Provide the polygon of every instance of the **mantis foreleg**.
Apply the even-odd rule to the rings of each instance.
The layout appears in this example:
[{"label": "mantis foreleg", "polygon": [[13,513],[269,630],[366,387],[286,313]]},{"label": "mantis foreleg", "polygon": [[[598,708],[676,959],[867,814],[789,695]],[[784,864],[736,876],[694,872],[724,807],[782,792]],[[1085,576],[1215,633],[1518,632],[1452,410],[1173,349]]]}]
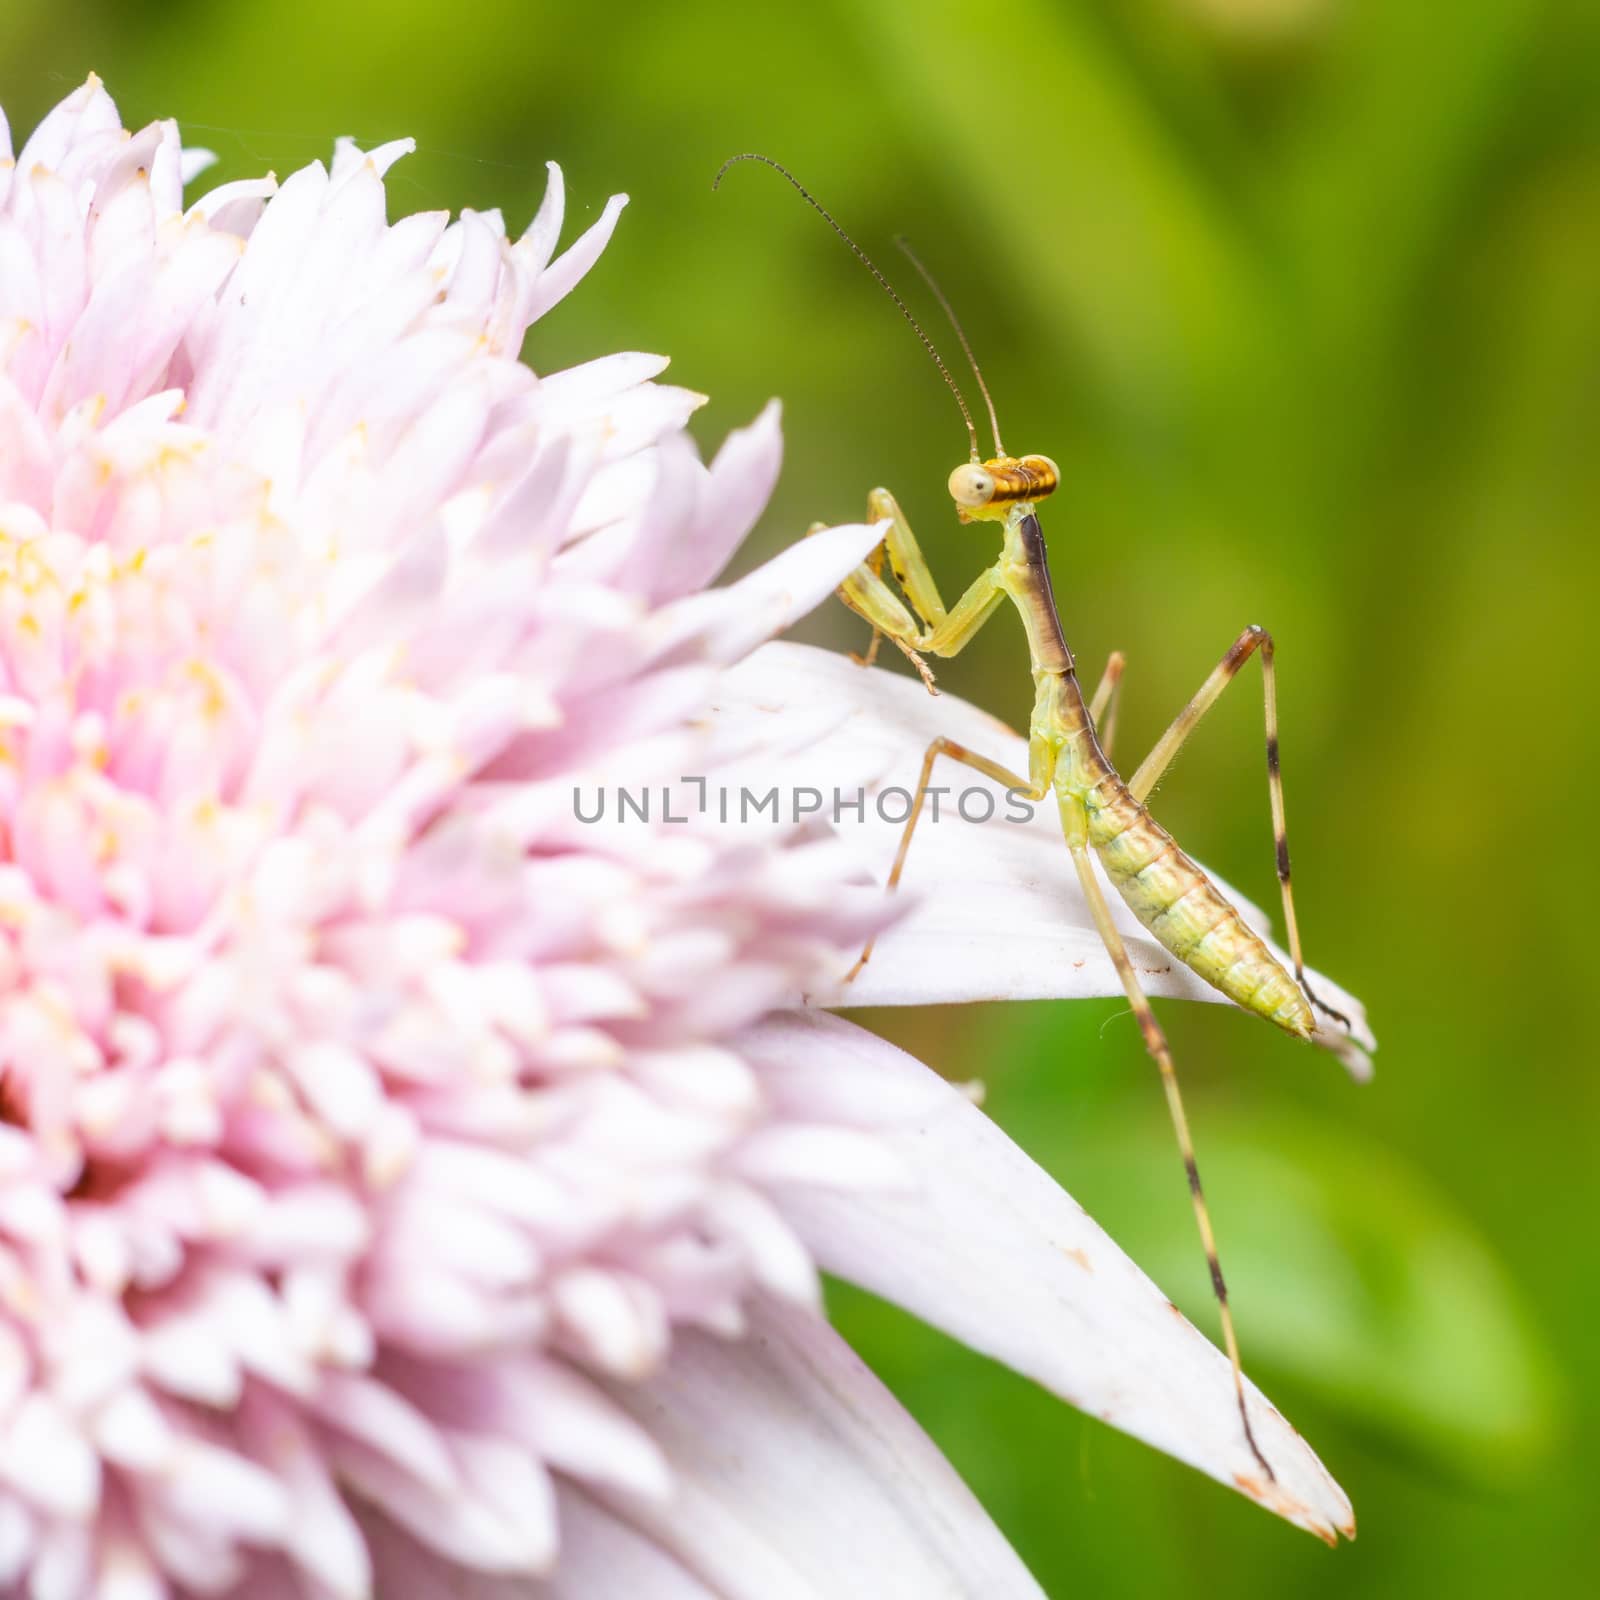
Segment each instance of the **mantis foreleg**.
[{"label": "mantis foreleg", "polygon": [[[869,519],[891,524],[878,552],[851,572],[839,586],[840,598],[873,627],[873,639],[863,660],[866,665],[875,659],[879,636],[887,636],[909,657],[933,693],[933,677],[921,657],[925,652],[949,658],[958,653],[1006,597],[991,568],[979,576],[948,612],[917,541],[892,494],[879,488],[869,496]],[[881,573],[883,553],[905,598],[895,593]]]},{"label": "mantis foreleg", "polygon": [[894,578],[921,619],[925,628],[933,629],[945,620],[946,611],[936,582],[907,519],[890,491],[880,487],[871,491],[868,498],[868,522],[889,521],[890,527],[881,547],[887,555]]}]

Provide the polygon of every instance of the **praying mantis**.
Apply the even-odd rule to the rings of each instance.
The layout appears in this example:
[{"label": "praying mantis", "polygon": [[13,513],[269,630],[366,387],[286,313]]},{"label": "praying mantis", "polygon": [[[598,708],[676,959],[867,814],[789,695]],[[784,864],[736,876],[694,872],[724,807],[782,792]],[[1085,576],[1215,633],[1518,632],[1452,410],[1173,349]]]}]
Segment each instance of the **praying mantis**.
[{"label": "praying mantis", "polygon": [[[960,522],[998,525],[1001,553],[948,608],[895,496],[880,487],[868,496],[868,520],[887,525],[882,544],[839,587],[841,600],[872,626],[869,664],[884,637],[901,649],[933,690],[925,657],[955,657],[1009,600],[1016,608],[1026,636],[1034,688],[1025,776],[946,737],[929,743],[887,883],[891,895],[900,882],[936,763],[943,760],[968,766],[1032,803],[1054,798],[1077,882],[1157,1068],[1184,1163],[1197,1227],[1208,1262],[1245,1441],[1270,1480],[1277,1478],[1252,1429],[1234,1321],[1171,1050],[1113,918],[1090,857],[1097,856],[1107,877],[1142,926],[1176,959],[1241,1007],[1300,1039],[1312,1037],[1318,1011],[1349,1031],[1350,1020],[1320,1000],[1307,981],[1293,897],[1280,765],[1273,637],[1260,626],[1246,626],[1143,761],[1126,780],[1110,758],[1112,724],[1124,658],[1115,652],[1087,699],[1055,605],[1037,508],[1060,484],[1057,465],[1044,455],[1011,456],[1004,449],[992,399],[954,309],[916,255],[899,243],[948,316],[983,395],[994,440],[994,456],[983,458],[970,408],[933,343],[894,288],[844,229],[787,168],[763,154],[745,153],[724,162],[713,188],[736,162],[757,161],[777,171],[823,217],[884,289],[913,328],[957,399],[969,434],[969,459],[950,472],[948,486]],[[1252,656],[1260,660],[1263,678],[1267,779],[1279,884],[1292,971],[1286,969],[1221,890],[1150,814],[1145,803],[1189,736]],[[847,977],[852,980],[872,957],[870,940]],[[885,556],[896,588],[882,574]]]}]

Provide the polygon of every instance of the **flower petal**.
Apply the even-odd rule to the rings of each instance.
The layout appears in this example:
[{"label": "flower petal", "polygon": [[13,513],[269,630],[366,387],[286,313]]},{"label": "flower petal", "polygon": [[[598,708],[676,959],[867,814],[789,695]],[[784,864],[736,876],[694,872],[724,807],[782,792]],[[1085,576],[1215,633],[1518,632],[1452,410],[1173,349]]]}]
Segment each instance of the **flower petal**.
[{"label": "flower petal", "polygon": [[783,455],[779,403],[770,401],[751,425],[731,432],[711,462],[705,486],[701,520],[695,542],[683,541],[675,554],[669,577],[671,594],[676,595],[702,589],[714,581],[764,510],[775,484]]},{"label": "flower petal", "polygon": [[924,1600],[1039,1596],[1039,1588],[931,1441],[829,1326],[812,1314],[770,1299],[752,1301],[749,1335],[731,1343],[701,1333],[679,1334],[667,1369],[641,1386],[614,1386],[614,1396],[649,1424],[666,1449],[679,1490],[670,1506],[635,1504],[611,1496],[606,1503],[726,1600],[831,1600],[844,1595],[871,1595],[876,1600]]},{"label": "flower petal", "polygon": [[[628,198],[624,193],[610,197],[600,216],[564,253],[541,271],[533,288],[531,302],[524,314],[527,322],[536,321],[563,299],[593,266],[609,240]],[[557,181],[552,163],[552,185]]]},{"label": "flower petal", "polygon": [[719,1600],[719,1594],[691,1573],[674,1556],[619,1516],[574,1489],[558,1489],[557,1502],[562,1533],[561,1563],[554,1577],[534,1590],[534,1600]]},{"label": "flower petal", "polygon": [[49,112],[27,140],[17,158],[17,166],[25,172],[35,164],[54,169],[61,167],[74,152],[98,139],[120,136],[120,119],[115,106],[98,76],[91,72],[85,82]]},{"label": "flower petal", "polygon": [[558,1484],[555,1497],[561,1532],[560,1566],[546,1579],[465,1572],[414,1541],[389,1520],[364,1510],[362,1516],[377,1571],[376,1594],[405,1596],[405,1600],[723,1600],[723,1595],[705,1584],[651,1538],[631,1526],[627,1519],[574,1487]]},{"label": "flower petal", "polygon": [[[871,963],[840,997],[841,1005],[910,1005],[1002,999],[1077,998],[1123,992],[1075,881],[1053,805],[1044,801],[1019,822],[1023,805],[981,774],[951,764],[934,774],[947,791],[936,823],[930,806],[916,835],[903,886],[917,900],[875,948]],[[893,859],[925,749],[942,734],[1021,773],[1027,770],[1026,741],[996,719],[951,695],[929,696],[920,684],[896,673],[863,669],[837,653],[782,641],[768,644],[724,674],[719,683],[717,721],[732,729],[747,720],[817,722],[817,707],[832,707],[835,715],[812,749],[791,755],[789,768],[823,791],[868,789],[861,823],[846,809],[841,831],[880,882]],[[1107,899],[1150,994],[1222,1002],[1226,998],[1172,958],[1147,934],[1108,885]],[[1363,1051],[1376,1047],[1360,1003],[1325,976],[1311,973],[1320,994],[1355,1020],[1353,1034],[1326,1023],[1314,1037],[1361,1077],[1370,1071]],[[1218,879],[1213,879],[1258,932],[1266,932],[1265,914]]]},{"label": "flower petal", "polygon": [[[851,524],[832,527],[792,545],[771,560],[728,587],[691,596],[657,614],[649,641],[652,651],[661,657],[693,640],[705,655],[720,662],[735,662],[812,610],[856,564],[863,560],[882,536],[877,525]],[[741,666],[738,684],[729,694],[737,698],[744,682]],[[718,683],[718,698],[727,698]]]},{"label": "flower petal", "polygon": [[1336,1530],[1354,1536],[1350,1502],[1311,1450],[1253,1385],[1248,1385],[1253,1427],[1277,1480],[1265,1480],[1242,1435],[1228,1363],[1064,1191],[964,1096],[907,1054],[840,1018],[800,1012],[758,1026],[745,1035],[744,1049],[789,1115],[856,1124],[889,1146],[917,1174],[918,1187],[906,1193],[836,1193],[785,1185],[778,1204],[823,1267],[912,1311],[958,1339],[1033,1378],[1069,1403],[1179,1458],[1332,1543]]}]

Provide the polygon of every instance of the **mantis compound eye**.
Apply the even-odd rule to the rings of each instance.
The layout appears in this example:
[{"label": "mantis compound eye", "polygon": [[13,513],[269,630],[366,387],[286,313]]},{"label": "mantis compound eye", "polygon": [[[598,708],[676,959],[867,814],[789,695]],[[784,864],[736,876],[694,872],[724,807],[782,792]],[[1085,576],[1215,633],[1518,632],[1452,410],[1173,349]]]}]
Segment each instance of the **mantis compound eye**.
[{"label": "mantis compound eye", "polygon": [[958,505],[970,509],[979,508],[989,503],[995,492],[995,479],[987,469],[975,463],[967,463],[956,468],[950,475],[948,482],[949,492]]}]

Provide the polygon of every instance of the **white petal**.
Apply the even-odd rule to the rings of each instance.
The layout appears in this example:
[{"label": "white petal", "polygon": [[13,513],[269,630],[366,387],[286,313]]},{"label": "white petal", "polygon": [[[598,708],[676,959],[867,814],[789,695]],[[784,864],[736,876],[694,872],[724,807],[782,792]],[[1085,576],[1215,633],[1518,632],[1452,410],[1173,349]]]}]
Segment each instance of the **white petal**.
[{"label": "white petal", "polygon": [[379,176],[383,176],[396,161],[415,151],[415,141],[411,137],[391,141],[365,152],[356,141],[344,135],[335,139],[335,154],[330,173],[335,183],[345,179],[365,162],[370,162]]},{"label": "white petal", "polygon": [[538,211],[528,229],[513,249],[530,273],[537,275],[548,265],[558,239],[564,215],[564,178],[560,167],[555,161],[546,161],[548,180]]},{"label": "white petal", "polygon": [[[628,197],[615,194],[607,203],[600,218],[559,257],[541,272],[533,289],[532,302],[525,314],[527,322],[535,322],[569,293],[593,265],[609,240]],[[552,188],[557,177],[557,169],[552,165]]]},{"label": "white petal", "polygon": [[518,1566],[537,1571],[548,1570],[555,1562],[558,1539],[553,1487],[549,1473],[536,1456],[508,1440],[490,1435],[451,1434],[450,1443],[460,1465],[464,1481],[484,1509],[499,1516],[508,1527],[514,1529],[522,1549]]},{"label": "white petal", "polygon": [[44,1532],[34,1558],[28,1589],[29,1600],[87,1600],[93,1571],[95,1548],[89,1531],[85,1526],[69,1523],[60,1523]]},{"label": "white petal", "polygon": [[572,1476],[625,1489],[644,1497],[664,1502],[670,1498],[670,1471],[653,1437],[622,1414],[582,1376],[563,1362],[530,1360],[508,1365],[497,1377],[504,1403],[505,1431],[528,1441],[549,1464]]},{"label": "white petal", "polygon": [[10,1495],[0,1495],[0,1583],[12,1585],[25,1570],[34,1549],[37,1533],[33,1520],[17,1498]]},{"label": "white petal", "polygon": [[307,1404],[325,1423],[389,1461],[440,1498],[455,1492],[458,1474],[441,1438],[426,1416],[387,1386],[371,1378],[328,1372],[319,1391]]},{"label": "white petal", "polygon": [[[934,781],[949,786],[937,824],[928,811],[915,837],[902,888],[916,903],[880,941],[868,967],[841,995],[839,1005],[889,1005],[1113,995],[1123,992],[1075,882],[1052,801],[1041,802],[1027,822],[1009,822],[1005,791],[977,773],[950,763],[935,770]],[[864,670],[842,655],[788,642],[775,642],[725,672],[719,683],[717,719],[733,730],[744,718],[816,720],[817,707],[833,707],[838,718],[810,752],[796,753],[789,768],[823,791],[867,785],[863,822],[846,811],[840,831],[880,882],[887,877],[925,749],[942,734],[1020,773],[1027,772],[1026,741],[989,715],[951,695],[930,696],[915,679],[882,670]],[[1142,929],[1108,884],[1106,896],[1147,989],[1154,995],[1224,1002],[1226,998],[1172,958]],[[1321,974],[1310,974],[1320,994],[1356,1021],[1355,1044],[1375,1047],[1361,1004]],[[1359,1073],[1364,1061],[1340,1028],[1325,1025],[1315,1037]],[[985,810],[980,791],[994,798],[993,820],[968,822],[951,810],[965,792],[974,817]],[[1215,879],[1259,933],[1267,927],[1263,913]],[[899,787],[905,796],[885,796],[882,815],[877,802],[884,787]],[[1263,831],[1263,857],[1271,844]]]},{"label": "white petal", "polygon": [[246,236],[251,230],[265,202],[277,191],[277,180],[269,175],[264,178],[238,180],[217,186],[199,197],[186,215],[207,221],[220,230]]},{"label": "white petal", "polygon": [[670,1338],[660,1300],[648,1286],[622,1273],[581,1266],[565,1272],[551,1287],[550,1298],[568,1335],[588,1361],[604,1371],[632,1378],[641,1377],[655,1367]]},{"label": "white petal", "polygon": [[613,352],[548,375],[541,380],[540,410],[551,415],[597,406],[602,409],[614,396],[659,376],[669,366],[669,358],[650,352]]},{"label": "white petal", "polygon": [[266,1469],[231,1451],[195,1438],[180,1439],[165,1474],[158,1480],[147,1480],[150,1493],[168,1512],[191,1525],[235,1538],[265,1543],[280,1543],[289,1526],[290,1502],[284,1486]]},{"label": "white petal", "polygon": [[158,1570],[152,1555],[131,1533],[120,1531],[101,1534],[96,1585],[93,1591],[93,1600],[171,1600],[172,1591],[165,1578]]},{"label": "white petal", "polygon": [[143,1369],[154,1383],[167,1392],[219,1408],[235,1404],[242,1390],[243,1376],[234,1353],[200,1320],[178,1316],[151,1329],[143,1340]]},{"label": "white petal", "polygon": [[786,1186],[779,1205],[824,1268],[868,1288],[1032,1378],[1070,1403],[1183,1460],[1325,1539],[1355,1530],[1348,1500],[1311,1450],[1253,1385],[1247,1385],[1256,1436],[1277,1477],[1267,1482],[1243,1438],[1228,1363],[1062,1189],[960,1093],[900,1050],[838,1018],[798,1013],[751,1029],[743,1039],[747,1056],[761,1064],[780,1107],[795,1115],[855,1122],[886,1143],[919,1175],[920,1189],[907,1194],[843,1194]]},{"label": "white petal", "polygon": [[461,1491],[441,1496],[399,1470],[386,1459],[348,1442],[337,1442],[332,1449],[333,1464],[341,1478],[417,1540],[455,1562],[489,1572],[532,1572],[548,1557],[548,1530],[541,1515],[533,1527],[519,1525],[502,1514],[502,1508],[484,1503],[481,1494]]},{"label": "white petal", "polygon": [[40,1509],[64,1518],[84,1518],[93,1514],[101,1493],[100,1461],[74,1422],[48,1394],[36,1390],[28,1396],[6,1422],[0,1448],[0,1478]]},{"label": "white petal", "polygon": [[353,1139],[361,1136],[373,1122],[383,1103],[382,1084],[369,1063],[357,1052],[333,1040],[318,1039],[288,1051],[286,1064],[289,1073],[301,1090],[313,1111],[339,1136]]},{"label": "white petal", "polygon": [[625,1515],[612,1512],[575,1489],[559,1487],[556,1495],[561,1541],[559,1566],[551,1579],[531,1590],[532,1600],[724,1600],[723,1594],[708,1587],[662,1546],[631,1525]]},{"label": "white petal", "polygon": [[[866,558],[882,536],[881,526],[860,524],[832,527],[792,545],[759,568],[725,589],[700,592],[657,614],[649,626],[660,634],[651,640],[653,651],[663,653],[689,639],[700,639],[703,651],[717,661],[734,662],[814,609],[854,566]],[[742,676],[725,688],[719,683],[718,698],[748,705],[751,696]]]},{"label": "white petal", "polygon": [[91,73],[86,81],[51,110],[29,138],[17,158],[17,166],[24,171],[37,164],[53,169],[59,167],[72,151],[100,136],[120,135],[120,120],[116,108],[97,75]]},{"label": "white petal", "polygon": [[291,1515],[284,1541],[286,1552],[330,1594],[341,1600],[362,1600],[371,1593],[371,1563],[358,1526],[333,1480],[328,1465],[309,1432],[288,1408],[259,1397],[247,1418],[245,1440],[252,1453],[268,1466],[288,1494]]},{"label": "white petal", "polygon": [[694,544],[683,549],[667,577],[674,595],[701,589],[713,582],[754,525],[769,500],[783,458],[779,403],[771,401],[750,426],[731,431],[713,460],[704,484]]},{"label": "white petal", "polygon": [[773,1205],[747,1185],[719,1184],[707,1199],[707,1217],[736,1242],[744,1254],[757,1284],[778,1296],[820,1312],[822,1302],[815,1268],[809,1253]]},{"label": "white petal", "polygon": [[94,1442],[108,1461],[118,1466],[138,1471],[153,1471],[169,1456],[173,1443],[173,1430],[144,1387],[131,1384],[100,1410],[94,1426]]},{"label": "white petal", "polygon": [[908,1187],[909,1173],[881,1142],[850,1130],[787,1120],[756,1132],[733,1153],[728,1164],[741,1175],[759,1181],[821,1184],[844,1189],[892,1189]]},{"label": "white petal", "polygon": [[667,1369],[641,1387],[616,1386],[617,1398],[646,1420],[667,1451],[679,1492],[667,1508],[609,1503],[726,1600],[822,1600],[854,1594],[881,1600],[996,1600],[1042,1593],[932,1442],[827,1324],[809,1312],[762,1300],[753,1305],[749,1337],[728,1342],[700,1333],[679,1334]]},{"label": "white petal", "polygon": [[186,186],[216,163],[219,158],[214,152],[202,147],[190,146],[182,150],[180,160],[180,175],[182,184]]}]

